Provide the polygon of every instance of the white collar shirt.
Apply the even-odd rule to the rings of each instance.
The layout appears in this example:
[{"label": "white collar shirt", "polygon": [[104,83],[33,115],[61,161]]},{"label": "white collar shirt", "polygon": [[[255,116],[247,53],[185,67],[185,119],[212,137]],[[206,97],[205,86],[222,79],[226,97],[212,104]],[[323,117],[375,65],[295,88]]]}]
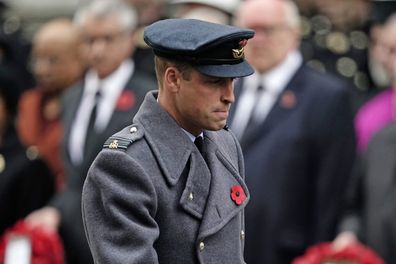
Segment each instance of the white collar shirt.
[{"label": "white collar shirt", "polygon": [[[274,105],[280,95],[292,78],[298,69],[302,64],[302,55],[297,50],[289,53],[285,59],[279,64],[264,74],[260,74],[257,72],[244,78],[243,89],[231,124],[231,128],[239,140],[241,139],[251,115],[258,122],[263,122]],[[256,92],[260,84],[263,88],[263,92],[259,93]]]},{"label": "white collar shirt", "polygon": [[92,110],[95,105],[95,97],[98,90],[100,89],[100,99],[97,103],[97,113],[94,127],[95,131],[99,132],[104,130],[108,124],[114,111],[118,99],[123,90],[134,71],[134,64],[132,60],[128,59],[121,64],[114,72],[104,79],[100,80],[97,75],[93,70],[88,71],[84,80],[84,89],[81,101],[79,106],[72,126],[69,144],[69,150],[71,159],[74,164],[80,164],[83,159],[83,155],[89,120]]}]

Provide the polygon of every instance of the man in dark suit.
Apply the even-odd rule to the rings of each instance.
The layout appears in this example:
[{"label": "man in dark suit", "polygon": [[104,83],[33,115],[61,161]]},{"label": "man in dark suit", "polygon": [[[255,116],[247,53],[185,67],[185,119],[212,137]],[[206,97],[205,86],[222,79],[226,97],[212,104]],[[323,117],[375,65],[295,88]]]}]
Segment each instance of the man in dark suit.
[{"label": "man in dark suit", "polygon": [[120,1],[102,1],[98,0],[78,11],[75,16],[75,24],[80,30],[84,41],[83,48],[90,67],[81,82],[67,92],[63,98],[63,113],[62,117],[65,133],[63,146],[67,185],[64,191],[52,199],[50,205],[30,215],[27,220],[33,225],[42,225],[55,231],[59,226],[65,244],[66,254],[69,263],[93,263],[84,233],[81,216],[81,195],[83,183],[90,165],[108,137],[131,122],[131,118],[135,114],[148,90],[155,89],[156,85],[155,81],[137,70],[130,56],[135,46],[133,32],[137,24],[136,12],[126,4]]},{"label": "man in dark suit", "polygon": [[230,105],[234,102],[233,79],[251,74],[253,70],[243,57],[244,45],[255,33],[251,30],[190,19],[168,19],[154,23],[145,29],[144,40],[154,51],[159,90],[148,93],[131,125],[109,138],[90,169],[84,185],[82,203],[84,224],[91,250],[96,263],[213,264],[213,263],[242,264],[244,243],[244,209],[250,197],[244,182],[244,169],[241,149],[235,136],[225,127]]},{"label": "man in dark suit", "polygon": [[300,35],[298,11],[293,2],[285,0],[274,0],[260,1],[250,0],[242,4],[237,15],[237,20],[241,26],[254,29],[256,34],[246,47],[246,57],[256,70],[255,74],[238,81],[235,88],[236,102],[230,118],[231,128],[240,140],[245,159],[246,179],[252,198],[246,210],[246,247],[245,254],[247,263],[289,264],[293,258],[303,253],[308,246],[321,241],[331,240],[335,233],[335,229],[341,205],[341,199],[354,157],[355,146],[353,125],[347,88],[337,79],[314,71],[304,66],[298,47]]},{"label": "man in dark suit", "polygon": [[333,244],[335,248],[341,249],[359,242],[363,243],[371,247],[384,259],[386,263],[396,263],[396,255],[395,251],[396,241],[396,226],[395,222],[396,214],[396,194],[395,190],[396,162],[396,124],[393,122],[374,135],[365,152],[361,155],[351,182],[350,191],[345,202],[346,206],[346,211],[340,226],[341,233],[337,237]]}]

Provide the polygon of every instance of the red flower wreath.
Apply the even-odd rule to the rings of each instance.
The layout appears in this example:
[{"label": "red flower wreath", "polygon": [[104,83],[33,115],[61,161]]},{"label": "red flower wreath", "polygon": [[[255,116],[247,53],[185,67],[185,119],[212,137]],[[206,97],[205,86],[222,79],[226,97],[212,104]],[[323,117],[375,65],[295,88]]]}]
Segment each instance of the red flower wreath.
[{"label": "red flower wreath", "polygon": [[342,250],[334,250],[331,243],[327,242],[328,243],[321,243],[313,246],[307,249],[304,255],[293,260],[292,264],[319,264],[328,263],[359,264],[385,264],[385,262],[372,250],[370,248],[359,243],[355,243],[351,245],[346,247]]},{"label": "red flower wreath", "polygon": [[26,225],[24,221],[19,221],[12,227],[5,231],[5,232],[0,239],[0,264],[4,264],[5,252],[7,244],[9,238],[15,235],[21,235],[26,236],[30,239],[31,243],[31,264],[64,264],[64,252],[62,243],[60,238],[57,233],[50,233],[46,231],[41,228],[30,228]]},{"label": "red flower wreath", "polygon": [[233,185],[231,189],[231,199],[238,205],[242,204],[245,201],[246,197],[246,196],[243,189],[240,185]]}]

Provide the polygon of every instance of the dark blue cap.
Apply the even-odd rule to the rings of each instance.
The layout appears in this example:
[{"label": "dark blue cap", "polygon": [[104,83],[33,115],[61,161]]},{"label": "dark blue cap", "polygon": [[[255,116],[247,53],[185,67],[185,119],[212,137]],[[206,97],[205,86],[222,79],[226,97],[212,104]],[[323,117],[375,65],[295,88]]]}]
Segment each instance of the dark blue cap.
[{"label": "dark blue cap", "polygon": [[244,47],[248,39],[254,37],[254,31],[227,25],[217,24],[194,19],[167,19],[156,22],[145,28],[144,35],[144,40],[153,50],[155,55],[169,59],[188,62],[197,70],[206,75],[217,77],[241,77],[249,75],[254,72],[253,68],[248,64],[244,58]]}]

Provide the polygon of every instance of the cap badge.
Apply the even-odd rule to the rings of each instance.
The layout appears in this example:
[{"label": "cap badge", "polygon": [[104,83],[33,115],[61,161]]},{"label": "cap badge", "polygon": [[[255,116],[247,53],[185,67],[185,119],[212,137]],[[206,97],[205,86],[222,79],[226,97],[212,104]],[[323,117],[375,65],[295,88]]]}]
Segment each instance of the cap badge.
[{"label": "cap badge", "polygon": [[246,39],[239,41],[239,45],[240,47],[236,49],[232,49],[233,55],[234,58],[236,59],[240,59],[244,57],[244,47],[247,43],[247,40]]},{"label": "cap badge", "polygon": [[235,59],[239,59],[243,58],[244,54],[244,49],[245,48],[241,47],[237,49],[232,49],[233,56]]}]

